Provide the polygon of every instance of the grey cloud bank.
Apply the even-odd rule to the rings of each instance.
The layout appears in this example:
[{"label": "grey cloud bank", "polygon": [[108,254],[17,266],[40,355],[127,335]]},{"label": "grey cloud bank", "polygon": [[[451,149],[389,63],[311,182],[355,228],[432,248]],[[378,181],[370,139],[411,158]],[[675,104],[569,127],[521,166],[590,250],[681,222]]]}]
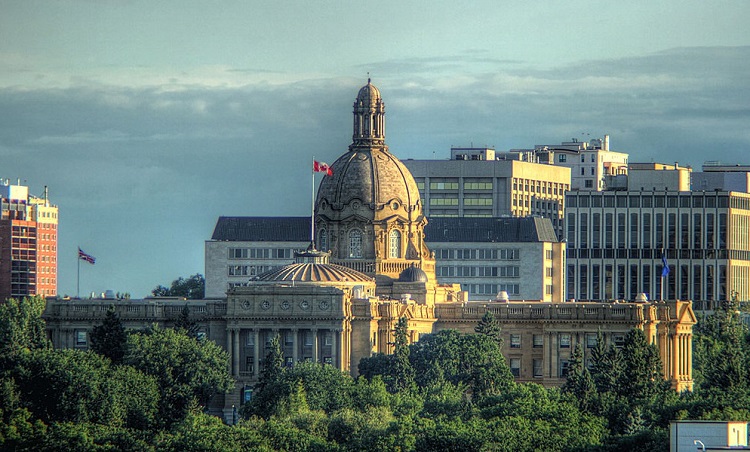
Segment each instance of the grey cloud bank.
[{"label": "grey cloud bank", "polygon": [[[60,206],[59,293],[75,294],[77,245],[98,258],[96,266],[81,268],[81,294],[109,289],[145,296],[152,287],[203,270],[203,241],[209,238],[218,215],[306,215],[310,209],[310,158],[331,162],[345,150],[351,139],[351,107],[358,87],[367,81],[362,77],[314,77],[285,81],[254,81],[240,86],[196,82],[153,85],[117,84],[79,80],[63,88],[4,87],[0,92],[0,177],[21,178],[39,195],[47,184],[53,201]],[[368,66],[385,99],[387,114],[387,143],[398,158],[446,158],[450,145],[492,145],[501,150],[611,134],[613,149],[631,154],[631,161],[677,161],[697,167],[705,160],[721,160],[729,163],[750,162],[750,85],[750,47],[677,48],[638,57],[572,63],[555,68],[535,69],[519,62],[484,58],[481,52],[453,58],[385,60]],[[341,68],[342,74],[365,73],[362,66]],[[243,73],[225,68],[235,79]]]}]

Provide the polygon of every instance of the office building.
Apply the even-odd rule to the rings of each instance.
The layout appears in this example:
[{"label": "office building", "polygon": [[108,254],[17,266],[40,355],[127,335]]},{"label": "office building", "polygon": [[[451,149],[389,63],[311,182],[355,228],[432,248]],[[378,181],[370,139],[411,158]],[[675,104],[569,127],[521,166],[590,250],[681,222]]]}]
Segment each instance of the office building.
[{"label": "office building", "polygon": [[611,188],[607,181],[613,176],[628,175],[628,154],[610,150],[610,135],[605,135],[603,139],[598,138],[590,141],[580,141],[574,138],[570,141],[552,145],[535,145],[533,150],[518,149],[509,151],[513,153],[532,152],[539,161],[570,168],[571,172],[570,189],[575,190],[597,191]]},{"label": "office building", "polygon": [[50,296],[57,294],[57,243],[58,207],[49,203],[46,186],[43,197],[37,197],[29,194],[28,187],[18,184],[14,185],[5,180],[0,182],[0,301],[11,297],[18,298],[37,295]]},{"label": "office building", "polygon": [[565,192],[570,189],[570,169],[560,166],[513,159],[498,159],[496,153],[490,149],[464,148],[453,148],[451,160],[404,160],[404,164],[414,176],[427,218],[450,217],[498,217],[507,216],[516,217],[539,216],[550,218],[558,236],[562,232]]},{"label": "office building", "polygon": [[511,218],[432,218],[425,228],[425,240],[435,255],[437,280],[459,283],[472,301],[493,299],[498,292],[505,291],[511,300],[539,300],[547,302],[560,302],[565,300],[565,243],[558,240],[550,219],[540,217]]},{"label": "office building", "polygon": [[[668,299],[692,300],[698,309],[713,309],[718,301],[736,297],[742,301],[750,298],[750,194],[725,190],[705,191],[689,190],[690,170],[676,165],[646,164],[631,166],[628,177],[628,191],[570,192],[566,201],[567,275],[568,297],[577,300],[633,300],[642,292],[652,300]],[[663,268],[662,254],[670,271],[662,278]]]}]

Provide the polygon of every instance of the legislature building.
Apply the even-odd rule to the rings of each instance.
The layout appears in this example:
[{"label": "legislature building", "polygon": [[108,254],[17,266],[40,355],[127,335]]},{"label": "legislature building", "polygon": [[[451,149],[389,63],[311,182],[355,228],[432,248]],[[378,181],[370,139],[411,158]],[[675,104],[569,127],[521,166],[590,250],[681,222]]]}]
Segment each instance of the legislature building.
[{"label": "legislature building", "polygon": [[[235,390],[217,399],[212,411],[230,420],[233,407],[238,406],[250,397],[271,338],[279,335],[287,366],[306,360],[331,365],[357,376],[360,358],[392,351],[394,324],[404,316],[408,322],[409,340],[414,343],[423,335],[450,328],[471,334],[485,312],[492,312],[501,324],[505,346],[503,352],[517,380],[553,386],[563,384],[572,350],[580,344],[587,358],[600,330],[609,344],[621,345],[628,330],[640,327],[660,351],[665,377],[676,391],[692,389],[691,329],[696,320],[689,301],[656,301],[578,302],[544,301],[544,297],[523,300],[504,292],[471,301],[459,284],[437,281],[435,253],[427,246],[425,231],[427,222],[418,187],[408,168],[385,145],[385,110],[379,90],[369,82],[359,91],[354,104],[353,140],[347,151],[331,165],[332,175],[323,177],[316,196],[313,240],[278,231],[284,220],[277,218],[220,218],[213,239],[206,244],[206,275],[219,274],[242,276],[244,282],[210,288],[205,300],[178,300],[174,299],[49,301],[45,315],[49,335],[57,348],[88,348],[88,334],[112,305],[127,328],[139,328],[154,323],[170,327],[186,304],[201,327],[201,334],[226,348],[230,356],[229,368],[237,383]],[[515,256],[524,274],[545,278],[541,268],[527,273],[523,266],[548,267],[559,274],[563,267],[564,245],[547,245],[535,252],[540,258],[524,262],[514,242],[503,243],[499,249],[477,240],[477,250],[494,249],[497,260]],[[240,262],[250,258],[274,262],[251,273]],[[293,218],[287,223],[300,230],[304,227],[302,218]],[[461,241],[462,247],[475,246]]]}]

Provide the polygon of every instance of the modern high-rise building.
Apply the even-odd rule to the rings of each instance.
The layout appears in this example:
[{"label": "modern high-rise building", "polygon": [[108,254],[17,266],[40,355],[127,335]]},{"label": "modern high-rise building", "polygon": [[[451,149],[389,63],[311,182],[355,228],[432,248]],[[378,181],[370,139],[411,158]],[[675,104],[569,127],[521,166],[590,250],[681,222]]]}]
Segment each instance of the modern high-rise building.
[{"label": "modern high-rise building", "polygon": [[49,203],[46,186],[43,197],[37,197],[29,194],[28,187],[19,184],[13,185],[5,180],[0,182],[0,302],[10,297],[17,298],[36,295],[52,296],[57,294],[57,245],[58,207]]},{"label": "modern high-rise building", "polygon": [[[712,309],[717,302],[735,297],[742,301],[750,298],[750,193],[729,191],[718,185],[711,190],[690,190],[691,169],[674,165],[651,164],[633,164],[629,170],[627,190],[593,192],[575,191],[568,193],[566,201],[567,277],[568,297],[577,300],[634,300],[642,293],[652,300],[671,299],[692,300],[697,309]],[[669,271],[663,269],[665,260]]]},{"label": "modern high-rise building", "polygon": [[550,218],[558,235],[562,233],[565,192],[570,189],[570,168],[520,159],[509,155],[507,159],[499,159],[494,150],[482,148],[452,148],[450,160],[404,160],[403,162],[413,175],[423,201],[425,214],[428,218],[449,217],[516,217],[539,216]]}]

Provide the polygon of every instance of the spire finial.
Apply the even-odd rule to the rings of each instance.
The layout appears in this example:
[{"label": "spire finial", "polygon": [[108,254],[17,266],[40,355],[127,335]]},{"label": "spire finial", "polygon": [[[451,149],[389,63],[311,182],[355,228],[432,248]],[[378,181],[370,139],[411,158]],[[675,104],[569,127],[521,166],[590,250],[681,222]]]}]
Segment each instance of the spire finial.
[{"label": "spire finial", "polygon": [[368,70],[367,74],[368,78],[368,85],[371,84],[370,72]]}]

